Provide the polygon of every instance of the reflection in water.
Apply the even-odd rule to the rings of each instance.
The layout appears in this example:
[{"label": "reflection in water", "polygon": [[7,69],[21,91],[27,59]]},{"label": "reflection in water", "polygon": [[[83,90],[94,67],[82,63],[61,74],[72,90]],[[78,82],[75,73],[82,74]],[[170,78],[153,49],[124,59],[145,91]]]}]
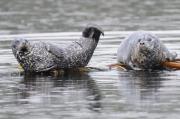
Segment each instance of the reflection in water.
[{"label": "reflection in water", "polygon": [[[98,71],[81,74],[68,74],[62,77],[22,75],[18,75],[17,62],[13,55],[10,47],[11,37],[7,38],[1,36],[0,47],[0,99],[0,118],[5,119],[55,119],[67,118],[70,119],[120,119],[124,118],[133,119],[178,119],[180,111],[180,82],[179,77],[180,71],[166,72],[153,71],[153,72],[130,71],[126,72],[114,71]],[[180,37],[179,33],[180,25],[180,1],[178,0],[126,0],[96,0],[92,1],[88,0],[38,0],[34,1],[26,0],[0,0],[0,34],[31,33],[80,31],[89,23],[99,24],[105,31],[114,31],[112,32],[106,32],[104,37],[100,41],[88,66],[102,67],[116,62],[116,51],[121,41],[128,34],[121,31],[153,30],[166,44],[169,49],[180,54],[179,41]],[[76,34],[72,33],[57,34],[52,37],[47,34],[37,34],[40,36],[30,37],[29,35],[30,40],[39,40],[46,41],[58,44],[67,43],[75,39],[81,32]]]},{"label": "reflection in water", "polygon": [[22,101],[18,101],[22,104],[37,104],[36,106],[44,105],[47,109],[47,107],[52,108],[55,106],[61,108],[58,110],[66,110],[67,112],[71,110],[78,109],[82,110],[83,109],[88,109],[96,111],[98,111],[101,109],[101,105],[99,101],[101,100],[101,95],[96,83],[88,74],[84,73],[73,73],[75,74],[70,73],[72,74],[67,74],[64,76],[56,76],[58,77],[35,75],[24,75],[24,78],[20,84],[19,88],[18,89],[19,95],[18,93],[17,98]]},{"label": "reflection in water", "polygon": [[126,99],[133,103],[141,102],[142,104],[142,101],[157,101],[158,99],[158,90],[161,86],[162,88],[162,82],[167,80],[160,76],[161,74],[162,76],[162,72],[158,71],[131,71],[124,74],[120,74],[119,77],[120,84],[120,88],[127,89],[124,91],[120,89],[120,91],[128,98]]}]

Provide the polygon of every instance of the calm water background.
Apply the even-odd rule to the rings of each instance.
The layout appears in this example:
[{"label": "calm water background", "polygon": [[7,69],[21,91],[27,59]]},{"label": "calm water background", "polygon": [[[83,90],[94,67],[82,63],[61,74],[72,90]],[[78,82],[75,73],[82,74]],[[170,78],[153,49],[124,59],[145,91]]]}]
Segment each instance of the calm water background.
[{"label": "calm water background", "polygon": [[[71,119],[118,119],[122,118],[131,119],[178,119],[180,115],[180,71],[154,71],[150,72],[136,71],[119,71],[115,69],[102,71],[95,70],[83,73],[71,73],[64,76],[43,76],[21,75],[20,70],[10,48],[10,44],[14,37],[18,37],[11,34],[29,34],[38,33],[34,35],[18,35],[22,37],[26,37],[30,40],[40,40],[57,44],[68,43],[79,37],[83,28],[89,23],[99,24],[105,31],[106,36],[101,39],[89,64],[91,66],[106,69],[106,65],[116,62],[116,51],[122,39],[130,33],[126,31],[146,30],[151,31],[158,35],[171,51],[176,51],[180,57],[180,0],[89,0],[1,0],[0,3],[0,90],[0,118],[5,119],[62,119],[66,118]],[[64,32],[66,33],[44,34],[39,33],[52,33],[54,32]]]}]

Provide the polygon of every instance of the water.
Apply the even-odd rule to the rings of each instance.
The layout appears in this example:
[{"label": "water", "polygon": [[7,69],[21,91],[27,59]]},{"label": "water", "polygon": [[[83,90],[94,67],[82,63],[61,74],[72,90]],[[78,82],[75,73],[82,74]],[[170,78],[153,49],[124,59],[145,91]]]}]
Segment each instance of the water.
[{"label": "water", "polygon": [[157,34],[160,38],[171,51],[176,51],[180,57],[180,15],[180,0],[174,0],[170,1],[166,0],[125,0],[127,1],[119,0],[82,0],[38,0],[34,1],[26,0],[0,0],[0,7],[0,66],[0,118],[5,119],[36,119],[40,118],[45,119],[57,119],[61,118],[76,119],[107,119],[111,118],[116,119],[122,118],[131,119],[174,119],[179,118],[180,108],[180,71],[154,71],[150,72],[142,71],[120,71],[115,69],[102,71],[94,70],[82,73],[71,73],[61,76],[23,75],[18,67],[18,64],[11,51],[10,44],[14,37],[26,37],[30,40],[40,40],[57,44],[68,43],[79,37],[83,28],[89,23],[94,23],[100,25],[105,31],[105,35],[100,41],[88,66],[107,69],[107,65],[116,62],[116,51],[122,39],[128,35],[131,31],[142,30],[147,30]]}]

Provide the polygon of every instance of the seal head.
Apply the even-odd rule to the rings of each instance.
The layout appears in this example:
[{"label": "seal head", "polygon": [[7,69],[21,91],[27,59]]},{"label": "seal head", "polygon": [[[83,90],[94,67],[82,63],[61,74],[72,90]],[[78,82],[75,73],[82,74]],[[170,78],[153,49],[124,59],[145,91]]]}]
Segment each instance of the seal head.
[{"label": "seal head", "polygon": [[161,51],[161,47],[160,42],[157,37],[154,36],[150,34],[145,34],[143,35],[138,39],[133,51],[132,52],[131,58],[132,64],[135,66],[133,67],[138,67],[144,69],[159,67],[161,61],[165,60],[165,56],[162,56],[163,54],[160,56]]},{"label": "seal head", "polygon": [[34,72],[40,72],[48,70],[54,67],[55,67],[53,60],[52,61],[53,56],[48,52],[46,44],[42,43],[39,44],[39,43],[30,42],[27,40],[23,38],[16,38],[12,43],[12,50],[14,55],[18,61],[19,63],[25,71]]}]

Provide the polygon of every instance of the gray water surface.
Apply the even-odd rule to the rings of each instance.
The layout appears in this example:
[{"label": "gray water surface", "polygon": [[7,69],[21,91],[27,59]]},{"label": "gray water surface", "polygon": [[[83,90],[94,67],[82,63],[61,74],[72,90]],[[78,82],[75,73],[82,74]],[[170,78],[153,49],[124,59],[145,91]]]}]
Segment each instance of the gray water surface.
[{"label": "gray water surface", "polygon": [[[121,41],[131,32],[128,31],[146,30],[150,31],[159,36],[162,41],[171,51],[175,51],[180,58],[180,0],[174,0],[171,1],[165,0],[79,0],[1,0],[0,3],[0,88],[0,118],[3,119],[88,119],[172,119],[178,119],[180,115],[180,71],[123,71],[115,69],[108,70],[107,65],[116,63],[116,51]],[[10,45],[14,37],[26,37],[30,40],[40,40],[44,42],[49,42],[58,44],[69,43],[80,37],[82,29],[89,23],[99,24],[105,30],[105,35],[100,41],[88,66],[107,70],[93,70],[89,72],[75,73],[69,73],[63,76],[41,75],[24,75],[19,67],[17,62],[12,53]]]}]

